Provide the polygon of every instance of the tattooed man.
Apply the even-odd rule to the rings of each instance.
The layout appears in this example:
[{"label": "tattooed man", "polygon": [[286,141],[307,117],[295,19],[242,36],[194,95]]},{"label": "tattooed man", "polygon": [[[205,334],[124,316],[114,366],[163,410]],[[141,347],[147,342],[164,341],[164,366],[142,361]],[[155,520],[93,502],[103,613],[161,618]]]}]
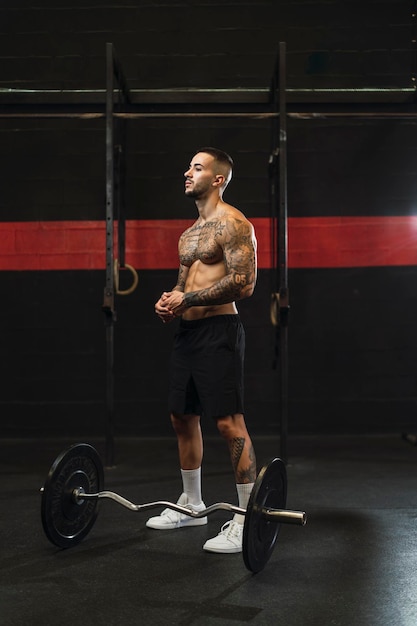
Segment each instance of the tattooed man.
[{"label": "tattooed man", "polygon": [[[174,344],[171,365],[169,398],[172,424],[177,437],[183,492],[177,503],[199,512],[205,508],[201,492],[201,470],[203,447],[200,420],[202,414],[215,420],[219,431],[228,444],[237,488],[239,507],[246,508],[256,475],[256,462],[252,443],[245,424],[243,402],[243,365],[245,338],[235,302],[253,295],[256,279],[256,241],[253,227],[240,211],[223,201],[223,193],[232,176],[233,161],[229,155],[215,148],[202,148],[194,156],[185,174],[185,195],[194,199],[198,210],[198,217],[194,224],[181,235],[179,242],[180,265],[177,283],[171,291],[163,293],[155,305],[155,312],[165,324],[177,316],[181,318]],[[210,552],[233,553],[242,551],[242,535],[244,516],[237,515],[224,525],[219,534],[205,543],[203,548]],[[207,524],[207,517],[194,518],[166,509],[159,516],[150,518],[147,522],[148,527],[159,529],[170,529]]]}]

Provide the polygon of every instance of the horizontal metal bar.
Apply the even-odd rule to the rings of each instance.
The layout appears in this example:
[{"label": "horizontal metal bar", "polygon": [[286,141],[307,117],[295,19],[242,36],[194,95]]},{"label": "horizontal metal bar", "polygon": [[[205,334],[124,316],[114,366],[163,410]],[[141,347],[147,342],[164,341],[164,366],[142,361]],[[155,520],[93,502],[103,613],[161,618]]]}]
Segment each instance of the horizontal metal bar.
[{"label": "horizontal metal bar", "polygon": [[[152,112],[135,113],[131,112],[115,112],[113,117],[124,119],[176,119],[183,118],[194,119],[199,118],[203,119],[214,118],[224,119],[231,118],[242,118],[258,120],[272,119],[279,117],[279,112],[200,112],[196,113],[188,112],[177,113],[173,112],[156,113]],[[308,120],[314,120],[332,118],[385,119],[417,119],[417,112],[407,111],[386,112],[378,111],[339,111],[335,112],[323,111],[307,112],[301,111],[297,112],[287,112],[287,117],[291,119]],[[81,119],[86,120],[101,119],[105,118],[105,113],[98,112],[82,113],[63,112],[33,113],[4,112],[0,111],[0,119]]]},{"label": "horizontal metal bar", "polygon": [[[207,103],[240,103],[244,104],[257,103],[266,104],[269,100],[269,89],[200,89],[175,88],[171,89],[129,89],[130,102],[137,104],[184,104]],[[106,96],[106,89],[30,89],[8,88],[0,88],[0,102],[11,103],[42,102],[51,104],[55,103],[92,104],[104,103]],[[113,93],[117,95],[116,88]]]},{"label": "horizontal metal bar", "polygon": [[6,112],[0,112],[0,118],[25,119],[23,118],[34,119],[53,119],[57,118],[68,119],[99,119],[105,117],[105,113],[89,113],[55,112],[41,113],[43,112],[35,113],[28,113]]},{"label": "horizontal metal bar", "polygon": [[339,118],[345,117],[368,119],[398,119],[417,118],[417,112],[408,111],[406,112],[384,112],[380,111],[376,112],[344,111],[339,111],[337,112],[293,112],[287,113],[288,118],[309,120],[314,119]]},{"label": "horizontal metal bar", "polygon": [[127,119],[152,118],[241,118],[264,119],[273,118],[278,116],[278,113],[274,112],[207,112],[183,112],[177,113],[173,112],[157,113],[150,112],[138,113],[124,113],[120,112],[113,115],[116,117]]},{"label": "horizontal metal bar", "polygon": [[390,93],[388,94],[411,93],[416,93],[416,87],[391,88],[377,87],[373,88],[369,87],[357,88],[352,88],[287,88],[287,92],[299,93],[330,94],[336,93],[339,94],[359,94],[357,93],[373,94]]},{"label": "horizontal metal bar", "polygon": [[[185,515],[198,519],[206,516],[218,510],[224,510],[242,515],[246,515],[246,510],[240,507],[227,503],[222,502],[214,504],[198,512],[193,511],[188,508],[182,506],[168,501],[158,501],[141,504],[135,504],[116,493],[111,491],[103,491],[96,493],[86,493],[81,489],[74,489],[73,495],[76,502],[86,499],[110,499],[118,503],[132,511],[143,511],[158,507],[168,508]],[[271,521],[290,524],[305,525],[307,517],[305,512],[265,508],[260,512]]]},{"label": "horizontal metal bar", "polygon": [[[181,118],[238,118],[267,119],[277,117],[279,113],[271,112],[262,113],[254,112],[207,112],[193,113],[189,112],[177,113],[170,112],[162,113],[142,112],[144,113],[126,113],[116,112],[112,114],[115,118],[128,119],[158,119]],[[17,119],[21,118],[58,119],[98,119],[106,117],[104,113],[62,113],[64,112],[56,113],[52,112],[44,113],[24,113],[0,112],[0,118],[12,118]]]},{"label": "horizontal metal bar", "polygon": [[[224,103],[233,104],[268,104],[271,99],[271,93],[269,88],[205,88],[184,88],[154,89],[129,89],[130,101],[135,104],[220,104]],[[417,92],[415,87],[387,88],[286,88],[287,103],[308,102],[323,102],[335,103],[372,102],[412,102]],[[28,103],[48,103],[97,104],[105,102],[106,89],[34,89],[1,87],[0,92],[0,103]]]}]

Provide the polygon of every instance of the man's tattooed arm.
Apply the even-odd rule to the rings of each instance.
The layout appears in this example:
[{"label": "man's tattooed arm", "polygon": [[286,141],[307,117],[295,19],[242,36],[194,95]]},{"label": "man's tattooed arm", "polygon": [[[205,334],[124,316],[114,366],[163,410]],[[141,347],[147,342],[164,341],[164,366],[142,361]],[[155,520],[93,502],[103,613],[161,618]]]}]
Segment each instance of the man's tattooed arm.
[{"label": "man's tattooed arm", "polygon": [[226,275],[210,287],[198,291],[188,292],[184,295],[184,303],[186,307],[225,304],[251,296],[255,286],[257,269],[256,264],[256,242],[252,227],[249,222],[237,219],[229,219],[226,223],[222,235],[223,240],[222,245]]},{"label": "man's tattooed arm", "polygon": [[172,291],[179,291],[183,292],[185,288],[186,281],[189,270],[189,267],[186,266],[182,264],[180,264],[177,280],[177,284],[173,287]]}]

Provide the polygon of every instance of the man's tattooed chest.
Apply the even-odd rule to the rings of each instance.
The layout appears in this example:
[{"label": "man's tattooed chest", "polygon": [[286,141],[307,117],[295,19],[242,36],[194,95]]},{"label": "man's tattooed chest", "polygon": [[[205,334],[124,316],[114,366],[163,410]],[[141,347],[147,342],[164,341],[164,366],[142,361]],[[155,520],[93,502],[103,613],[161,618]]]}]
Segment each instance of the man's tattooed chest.
[{"label": "man's tattooed chest", "polygon": [[223,232],[224,226],[221,222],[213,221],[201,225],[197,223],[183,233],[179,241],[179,251],[180,261],[183,265],[190,266],[198,259],[203,263],[208,264],[218,263],[223,257],[223,252],[219,240]]}]

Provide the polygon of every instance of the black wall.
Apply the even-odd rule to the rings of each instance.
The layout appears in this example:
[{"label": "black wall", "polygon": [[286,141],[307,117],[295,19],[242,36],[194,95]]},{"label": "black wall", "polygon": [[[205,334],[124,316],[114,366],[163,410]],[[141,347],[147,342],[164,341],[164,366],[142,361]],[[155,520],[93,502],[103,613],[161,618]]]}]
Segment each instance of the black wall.
[{"label": "black wall", "polygon": [[3,61],[0,82],[3,87],[50,88],[103,88],[104,43],[111,40],[115,45],[132,88],[202,87],[263,87],[269,85],[279,41],[286,41],[289,49],[289,88],[339,88],[388,87],[410,86],[415,66],[412,52],[415,26],[414,1],[330,0],[215,0],[139,1],[123,4],[98,0],[83,1],[45,0],[35,4],[26,0],[3,0],[0,9],[0,57]]},{"label": "black wall", "polygon": [[[5,110],[48,98],[47,89],[103,89],[105,85],[104,42],[114,42],[131,89],[269,87],[279,41],[287,41],[289,90],[370,88],[413,89],[415,74],[413,2],[239,2],[139,2],[130,5],[45,1],[38,6],[19,0],[4,0],[0,9],[0,101]],[[290,432],[380,432],[416,429],[417,267],[290,268]],[[4,435],[100,434],[105,430],[105,334],[102,301],[105,271],[7,271],[0,272],[2,381],[0,433]],[[411,119],[361,119],[346,117],[334,119],[288,119],[288,196],[290,217],[333,216],[399,216],[416,214],[417,124]],[[272,130],[269,120],[222,119],[149,120],[128,121],[126,198],[128,218],[165,220],[194,217],[194,207],[182,197],[182,174],[196,146],[217,145],[233,154],[237,171],[225,198],[252,218],[269,216],[268,164]],[[4,117],[0,119],[1,170],[0,221],[103,220],[105,213],[105,140],[103,120],[56,119]],[[174,327],[161,326],[152,309],[161,291],[175,284],[176,271],[152,269],[140,272],[139,288],[131,297],[117,299],[116,360],[117,434],[152,435],[171,432],[166,411],[167,360]],[[247,331],[247,418],[255,434],[279,432],[278,372],[273,369],[274,331],[269,320],[269,298],[274,288],[272,272],[263,269],[254,297],[239,306]]]}]

